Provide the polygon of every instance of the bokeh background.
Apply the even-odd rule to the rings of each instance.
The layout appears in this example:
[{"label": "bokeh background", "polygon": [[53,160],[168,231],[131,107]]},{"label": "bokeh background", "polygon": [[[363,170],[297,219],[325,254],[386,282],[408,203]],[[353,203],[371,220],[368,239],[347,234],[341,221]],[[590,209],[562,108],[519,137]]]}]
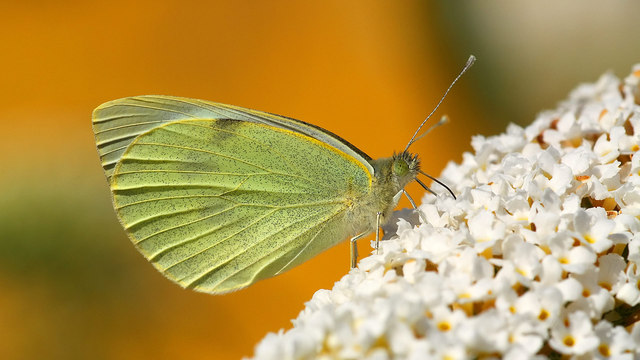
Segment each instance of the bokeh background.
[{"label": "bokeh background", "polygon": [[[213,296],[185,291],[162,277],[134,250],[113,213],[108,190],[97,156],[90,124],[91,111],[100,103],[120,97],[143,94],[165,94],[200,98],[263,110],[302,119],[336,132],[375,158],[401,149],[471,53],[479,59],[446,100],[435,118],[447,113],[452,121],[414,146],[413,150],[421,154],[425,169],[436,176],[448,161],[459,161],[473,134],[491,135],[502,131],[509,122],[529,124],[537,112],[555,106],[578,82],[593,81],[607,69],[623,77],[640,58],[637,21],[640,3],[625,1],[495,1],[467,2],[383,1],[171,1],[155,0],[92,2],[62,0],[58,1],[2,1],[0,31],[0,359],[150,359],[236,359],[253,354],[253,347],[268,332],[286,328],[316,290],[329,287],[348,271],[348,247],[346,242],[288,273],[225,296]],[[408,190],[418,199],[423,192],[413,184]],[[368,241],[360,241],[361,253],[368,253]]]}]

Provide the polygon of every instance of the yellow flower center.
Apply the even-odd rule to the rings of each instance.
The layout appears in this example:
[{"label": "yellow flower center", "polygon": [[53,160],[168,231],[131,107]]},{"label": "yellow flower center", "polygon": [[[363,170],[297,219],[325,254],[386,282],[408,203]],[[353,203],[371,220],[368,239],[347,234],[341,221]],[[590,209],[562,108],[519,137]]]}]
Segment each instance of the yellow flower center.
[{"label": "yellow flower center", "polygon": [[608,357],[612,354],[611,353],[608,345],[606,344],[600,344],[598,348],[599,353],[603,356]]},{"label": "yellow flower center", "polygon": [[606,282],[600,282],[598,285],[603,288],[607,290],[607,291],[611,291],[612,287],[612,285]]},{"label": "yellow flower center", "polygon": [[571,335],[567,335],[563,340],[564,345],[570,347],[574,346],[575,344],[575,340]]},{"label": "yellow flower center", "polygon": [[542,321],[546,320],[549,316],[550,315],[548,311],[545,309],[541,309],[541,310],[538,316],[538,319]]},{"label": "yellow flower center", "polygon": [[451,329],[451,325],[446,321],[442,321],[438,323],[437,326],[440,331],[446,332],[450,330]]}]

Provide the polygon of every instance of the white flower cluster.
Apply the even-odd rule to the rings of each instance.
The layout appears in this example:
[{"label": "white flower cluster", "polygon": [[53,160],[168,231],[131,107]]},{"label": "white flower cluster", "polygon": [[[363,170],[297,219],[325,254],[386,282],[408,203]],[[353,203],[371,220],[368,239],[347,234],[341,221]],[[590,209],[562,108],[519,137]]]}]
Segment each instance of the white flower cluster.
[{"label": "white flower cluster", "polygon": [[477,136],[471,141],[476,154],[464,153],[462,164],[449,163],[441,178],[459,195],[457,201],[450,197],[426,195],[420,208],[429,222],[415,228],[401,219],[396,238],[382,242],[381,254],[364,257],[357,268],[337,282],[332,290],[318,290],[288,331],[269,334],[256,346],[256,359],[459,359],[490,358],[523,359],[538,358],[605,359],[640,359],[640,226],[640,65],[636,65],[632,74],[622,81],[607,73],[597,83],[579,86],[556,110],[543,113],[526,129],[511,124],[504,134],[488,138]]}]

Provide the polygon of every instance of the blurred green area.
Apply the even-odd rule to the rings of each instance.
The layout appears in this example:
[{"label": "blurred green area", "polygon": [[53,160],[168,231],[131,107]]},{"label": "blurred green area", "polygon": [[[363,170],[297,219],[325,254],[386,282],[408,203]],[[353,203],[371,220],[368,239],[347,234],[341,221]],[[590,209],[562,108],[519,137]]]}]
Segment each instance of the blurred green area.
[{"label": "blurred green area", "polygon": [[106,338],[118,339],[117,331],[137,323],[136,318],[145,313],[145,303],[127,303],[128,298],[144,299],[149,285],[137,273],[131,271],[136,253],[120,251],[128,239],[115,225],[112,211],[103,200],[109,195],[81,169],[65,167],[62,161],[58,167],[36,162],[39,156],[23,157],[23,161],[33,160],[47,176],[36,179],[15,169],[0,181],[3,190],[8,188],[8,181],[13,183],[0,199],[0,281],[3,291],[1,307],[4,309],[0,329],[0,354],[13,358],[35,359],[47,354],[47,358],[85,358],[89,354],[94,354],[96,358],[107,357]]},{"label": "blurred green area", "polygon": [[[243,326],[236,325],[226,318],[225,309],[232,301],[211,301],[212,297],[180,289],[157,273],[135,250],[119,225],[111,207],[108,191],[97,157],[81,155],[70,161],[71,166],[62,161],[56,165],[39,162],[40,154],[22,156],[22,161],[40,165],[37,172],[47,175],[34,179],[32,175],[23,173],[28,167],[18,165],[0,180],[0,188],[11,188],[0,199],[0,285],[4,291],[0,298],[0,359],[70,359],[211,358],[212,354],[225,358],[234,358],[241,354],[249,355],[252,344],[258,341],[244,334]],[[219,339],[215,335],[221,325],[230,332],[231,339]],[[71,137],[78,145],[93,140],[88,132],[82,139]],[[70,153],[87,150],[72,145]],[[256,311],[248,310],[248,316],[256,317]],[[94,150],[90,147],[87,152],[93,156]]]},{"label": "blurred green area", "polygon": [[640,2],[584,0],[561,1],[545,0],[531,2],[504,0],[465,2],[443,1],[435,5],[440,15],[433,17],[439,32],[443,38],[442,45],[445,51],[457,58],[463,57],[471,51],[479,60],[467,80],[487,122],[482,125],[482,134],[501,132],[509,121],[524,126],[533,121],[537,113],[547,109],[552,109],[579,83],[594,82],[606,71],[612,71],[619,76],[626,76],[633,64],[640,62],[640,42],[638,38],[638,16],[640,12]]},{"label": "blurred green area", "polygon": [[[10,272],[24,276],[43,278],[55,276],[60,286],[60,292],[74,292],[74,296],[94,296],[92,292],[87,293],[86,285],[97,282],[110,284],[117,283],[113,280],[123,277],[127,264],[121,264],[118,257],[114,257],[117,248],[113,244],[112,238],[121,238],[125,240],[126,236],[113,225],[105,226],[106,223],[115,221],[112,210],[100,205],[95,199],[105,197],[104,189],[96,188],[90,189],[82,184],[59,183],[55,186],[49,187],[41,183],[30,183],[26,182],[4,195],[0,203],[0,215],[3,225],[0,229],[0,266],[4,273]],[[104,294],[94,294],[98,296],[109,295],[106,289]],[[52,186],[50,177],[46,185]]]}]

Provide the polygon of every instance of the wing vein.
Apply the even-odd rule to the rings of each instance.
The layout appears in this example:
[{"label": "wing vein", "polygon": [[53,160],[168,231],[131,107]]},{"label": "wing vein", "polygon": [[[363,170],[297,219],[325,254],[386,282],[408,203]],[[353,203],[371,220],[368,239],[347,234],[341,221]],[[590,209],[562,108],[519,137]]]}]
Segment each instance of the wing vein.
[{"label": "wing vein", "polygon": [[[209,215],[184,224],[178,225],[173,228],[177,228],[190,225],[200,221],[202,221],[217,215],[219,215],[214,213],[214,214]],[[231,202],[235,205],[230,208],[226,209],[224,211],[228,210],[241,206],[236,202],[232,200],[224,199],[223,197],[223,199]],[[247,177],[234,189],[229,191],[233,191],[239,188],[249,177]],[[133,243],[138,244],[145,239],[137,241]],[[194,208],[196,209],[191,209],[191,211],[195,210],[199,210],[199,208]],[[222,195],[228,193],[228,191],[223,193],[222,194]],[[258,207],[260,206],[256,205],[254,206]],[[156,217],[152,217],[151,219],[155,218]],[[145,220],[146,221],[149,219]],[[148,238],[151,236],[147,237]]]},{"label": "wing vein", "polygon": [[[226,276],[221,280],[216,283],[216,286],[222,283],[238,273],[246,269],[250,266],[269,256],[274,252],[289,244],[291,240],[281,245],[265,254],[256,260],[252,262],[232,273]],[[237,258],[241,254],[237,254],[225,262],[208,271],[204,274],[200,276],[195,280],[189,283],[186,287],[193,287],[196,282],[214,271],[221,266]],[[338,215],[344,211],[344,208],[332,214],[326,219],[321,222],[322,228],[317,231],[312,238],[308,244],[312,242],[331,219]],[[264,239],[260,240],[259,242],[244,250],[245,251],[254,247],[258,245],[277,233],[273,233],[275,234],[270,235]],[[298,236],[298,237],[310,231],[314,230],[317,226],[308,229]],[[306,220],[306,218],[310,217],[318,214],[312,214],[300,221]]]},{"label": "wing vein", "polygon": [[196,174],[219,175],[242,176],[267,175],[272,173],[237,173],[209,171],[184,170],[174,170],[152,169],[148,169],[146,170],[142,170],[128,171],[118,172],[117,176],[118,175],[130,174],[153,173],[167,173],[174,174],[172,173],[179,174],[183,173],[186,174]]},{"label": "wing vein", "polygon": [[109,154],[125,149],[129,144],[116,148],[112,149],[108,151],[101,153],[101,157],[103,157]]},{"label": "wing vein", "polygon": [[128,118],[145,116],[147,114],[121,114],[109,116],[100,116],[96,118],[93,119],[93,123],[96,124],[104,123],[106,122],[115,120]]},{"label": "wing vein", "polygon": [[278,210],[274,209],[261,216],[254,220],[249,224],[236,232],[222,239],[218,242],[199,251],[181,260],[176,263],[169,266],[163,271],[167,271],[172,268],[196,256],[201,254],[206,251],[232,238],[242,232],[247,230],[253,225]]},{"label": "wing vein", "polygon": [[[146,105],[129,103],[115,103],[111,104],[103,105],[102,109],[120,106],[123,107],[130,107],[146,109],[157,110],[163,112],[168,112],[182,115],[186,116],[190,118],[196,118],[198,117],[188,113],[175,110],[164,107],[158,107]],[[153,104],[158,104],[159,102],[150,101],[141,97],[135,97],[131,99],[133,99],[141,102],[145,102]],[[171,119],[173,120],[162,121],[164,122],[171,121],[175,121],[179,119]]]},{"label": "wing vein", "polygon": [[[134,227],[147,222],[152,221],[156,219],[168,216],[173,216],[187,213],[192,212],[199,209],[186,209],[184,210],[160,214],[156,214],[153,216],[149,217],[140,219],[137,221],[131,223],[123,224],[125,229],[129,230]],[[134,242],[135,245],[138,242]]]},{"label": "wing vein", "polygon": [[215,119],[219,119],[224,118],[224,114],[220,112],[220,108],[225,108],[218,106],[214,105],[210,107],[208,106],[206,107],[202,105],[202,102],[196,99],[190,99],[188,102],[186,99],[182,98],[174,97],[170,97],[170,99],[176,102],[188,105],[195,106],[196,106],[204,110],[209,111],[215,113],[215,115],[219,116],[219,118],[213,118]]},{"label": "wing vein", "polygon": [[[153,237],[165,232],[183,227],[188,226],[207,219],[212,218],[239,207],[241,205],[234,205],[223,210],[207,216],[199,218],[195,220],[185,223],[161,230],[157,232],[140,239],[134,243],[137,245]],[[183,244],[181,243],[171,246],[173,247]],[[199,208],[194,208],[193,210],[202,210]]]},{"label": "wing vein", "polygon": [[190,151],[199,152],[205,153],[221,157],[240,162],[248,165],[253,166],[267,172],[272,173],[274,172],[257,165],[241,159],[207,150],[198,148],[183,146],[159,143],[141,143],[139,142],[135,145],[140,145],[155,146],[173,148]]},{"label": "wing vein", "polygon": [[184,195],[182,196],[172,196],[142,200],[119,206],[116,206],[116,210],[120,210],[127,207],[147,203],[166,200],[175,200],[193,198],[200,198],[219,197],[219,195]]},{"label": "wing vein", "polygon": [[98,131],[93,132],[96,136],[110,131],[115,130],[138,126],[152,124],[163,123],[167,121],[160,120],[158,121],[154,121],[140,122],[127,124],[118,126],[112,127]]},{"label": "wing vein", "polygon": [[139,135],[137,134],[133,134],[131,135],[127,135],[120,137],[113,137],[106,139],[102,141],[96,142],[96,145],[99,147],[103,146],[119,141],[137,137]]}]

